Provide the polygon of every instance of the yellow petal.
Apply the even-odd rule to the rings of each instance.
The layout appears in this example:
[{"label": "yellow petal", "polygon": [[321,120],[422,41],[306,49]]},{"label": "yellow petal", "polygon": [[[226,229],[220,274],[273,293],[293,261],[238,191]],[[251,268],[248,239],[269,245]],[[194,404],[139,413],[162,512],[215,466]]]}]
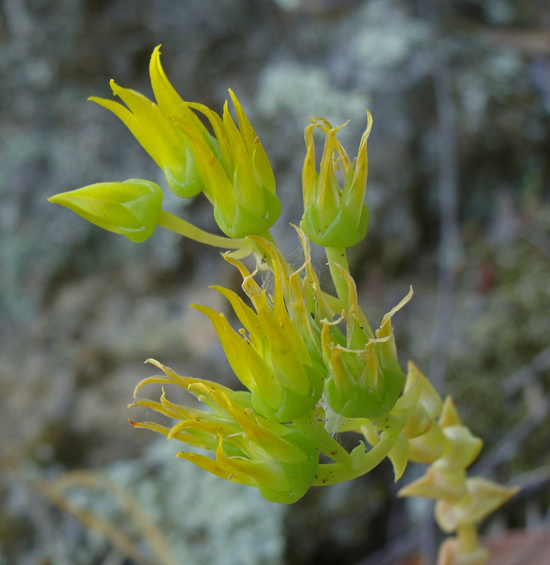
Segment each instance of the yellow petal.
[{"label": "yellow petal", "polygon": [[302,171],[302,187],[304,206],[304,210],[308,208],[309,205],[313,203],[317,191],[317,187],[319,179],[318,174],[315,167],[316,163],[315,158],[315,146],[313,136],[315,125],[306,126],[304,134],[307,151]]},{"label": "yellow petal", "polygon": [[176,457],[185,459],[193,463],[203,469],[219,477],[236,483],[254,487],[258,487],[258,483],[251,477],[246,474],[237,472],[229,472],[220,466],[218,462],[203,455],[191,452],[179,452]]},{"label": "yellow petal", "polygon": [[391,326],[390,321],[397,311],[404,307],[411,299],[413,295],[413,290],[412,285],[407,295],[393,308],[383,318],[381,322],[380,329],[376,333],[377,337],[385,337],[391,333]]},{"label": "yellow petal", "polygon": [[160,61],[160,45],[155,48],[152,55],[149,67],[152,87],[158,105],[161,110],[166,116],[183,118],[189,122],[201,133],[206,135],[207,131],[203,124],[197,117],[188,107],[173,87],[166,76]]},{"label": "yellow petal", "polygon": [[437,500],[441,499],[455,501],[462,499],[467,494],[466,483],[466,474],[464,470],[460,470],[453,473],[441,473],[431,465],[422,477],[400,489],[397,496],[404,497],[408,497],[413,496],[431,498]]},{"label": "yellow petal", "polygon": [[140,121],[126,108],[120,104],[110,100],[90,96],[89,100],[93,101],[112,112],[124,123],[146,151],[161,169],[164,169],[165,161],[165,157],[148,131]]},{"label": "yellow petal", "polygon": [[461,426],[461,421],[453,401],[451,397],[447,396],[445,399],[442,410],[439,420],[439,425],[443,428],[450,426]]},{"label": "yellow petal", "polygon": [[232,221],[231,214],[235,215],[236,197],[233,190],[233,186],[228,177],[228,173],[224,168],[223,164],[213,152],[211,148],[204,140],[197,130],[188,121],[181,118],[174,118],[173,123],[188,139],[192,148],[195,164],[204,185],[204,191],[210,201],[216,204],[223,210],[224,216],[227,222]]},{"label": "yellow petal", "polygon": [[[238,406],[231,402],[227,396],[222,392],[217,391],[207,386],[198,384],[194,386],[208,395],[239,424],[249,440],[258,446],[276,460],[285,463],[300,463],[307,460],[307,456],[300,448],[289,442],[272,431],[273,427],[273,423],[266,420],[266,426],[260,425],[265,419],[255,415],[252,410]],[[282,430],[282,426],[277,425],[277,429]]]},{"label": "yellow petal", "polygon": [[225,317],[207,306],[193,305],[194,308],[208,316],[215,328],[228,360],[234,372],[244,385],[251,391],[258,390],[268,403],[275,408],[282,402],[282,390],[279,382],[272,371],[256,351],[238,334],[233,330]]},{"label": "yellow petal", "polygon": [[262,290],[255,280],[254,275],[257,271],[251,273],[245,265],[240,261],[234,258],[230,255],[226,253],[223,257],[228,262],[237,268],[243,278],[242,289],[249,298],[257,310],[257,303],[260,299],[262,295]]},{"label": "yellow petal", "polygon": [[113,92],[121,98],[143,127],[145,128],[153,142],[158,148],[164,158],[164,163],[169,165],[174,172],[181,172],[177,169],[182,169],[182,174],[186,173],[184,165],[186,158],[182,140],[178,135],[172,124],[164,117],[157,106],[147,98],[139,93],[130,89],[126,89],[117,85],[111,80],[111,85]]},{"label": "yellow petal", "polygon": [[188,103],[188,106],[202,113],[209,121],[214,132],[214,135],[219,144],[218,148],[220,153],[219,160],[226,174],[230,178],[232,178],[235,164],[232,157],[230,145],[226,130],[225,125],[219,115],[204,105],[199,103]]},{"label": "yellow petal", "polygon": [[250,335],[250,339],[253,347],[262,355],[263,351],[261,335],[260,336],[261,326],[257,314],[249,307],[245,303],[235,292],[220,286],[210,286],[219,292],[229,300],[235,313]]},{"label": "yellow petal", "polygon": [[252,167],[252,161],[247,150],[241,134],[237,128],[229,111],[227,102],[225,102],[223,112],[223,121],[229,145],[231,152],[234,169],[233,178],[233,188],[238,196],[239,203],[243,205],[248,211],[260,217],[264,216],[266,212],[265,202],[263,195],[262,188],[258,182],[254,171]]}]

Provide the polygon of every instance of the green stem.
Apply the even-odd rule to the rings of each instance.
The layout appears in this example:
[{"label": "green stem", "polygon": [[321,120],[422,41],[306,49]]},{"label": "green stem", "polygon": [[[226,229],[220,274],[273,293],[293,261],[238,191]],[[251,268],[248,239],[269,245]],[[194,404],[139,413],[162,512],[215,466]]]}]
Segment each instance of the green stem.
[{"label": "green stem", "polygon": [[345,279],[335,266],[330,263],[337,263],[349,273],[349,267],[345,248],[333,247],[326,247],[325,250],[329,265],[331,276],[342,308],[347,310],[349,297],[348,296],[348,287]]},{"label": "green stem", "polygon": [[218,236],[207,232],[166,211],[162,210],[160,213],[157,225],[179,234],[190,239],[215,247],[227,249],[241,249],[251,247],[251,242],[245,238],[237,239],[228,238],[223,236]]},{"label": "green stem", "polygon": [[470,524],[465,524],[458,527],[457,531],[460,549],[461,553],[469,553],[473,552],[477,549],[478,545],[478,536],[476,526],[472,523],[468,523]]},{"label": "green stem", "polygon": [[263,237],[261,238],[265,239],[274,245],[278,248],[278,247],[269,230],[267,230],[267,231],[261,234],[258,234],[258,237]]},{"label": "green stem", "polygon": [[[349,302],[348,289],[347,284],[343,276],[333,264],[329,264],[331,274],[337,293],[341,308],[347,309]],[[349,267],[345,248],[339,248],[327,247],[325,250],[329,263],[337,263],[345,269],[349,273]],[[357,313],[359,316],[362,324],[370,338],[376,337],[366,317],[360,308],[358,308]]]},{"label": "green stem", "polygon": [[312,410],[311,412],[293,420],[294,424],[298,430],[314,443],[315,446],[323,453],[344,467],[352,469],[352,459],[350,455],[326,430],[322,422],[316,422],[315,414]]},{"label": "green stem", "polygon": [[346,468],[337,463],[331,464],[319,464],[316,477],[311,486],[325,486],[342,482],[356,478],[369,472],[381,462],[388,454],[395,443],[398,435],[394,433],[382,432],[380,439],[377,445],[370,449],[365,455],[361,465],[355,469]]}]

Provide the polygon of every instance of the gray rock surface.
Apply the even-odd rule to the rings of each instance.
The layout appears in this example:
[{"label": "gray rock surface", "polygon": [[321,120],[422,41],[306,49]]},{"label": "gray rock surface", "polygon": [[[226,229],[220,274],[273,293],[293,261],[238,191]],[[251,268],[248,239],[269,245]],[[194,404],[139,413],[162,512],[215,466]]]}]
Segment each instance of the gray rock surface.
[{"label": "gray rock surface", "polygon": [[[101,230],[45,200],[50,195],[96,182],[144,177],[164,185],[160,171],[116,117],[85,99],[91,95],[111,98],[108,79],[151,96],[147,65],[154,46],[162,43],[163,63],[170,79],[183,96],[220,110],[230,87],[237,93],[272,161],[285,211],[272,232],[288,255],[299,245],[288,223],[299,223],[301,212],[300,172],[304,155],[303,131],[311,115],[322,115],[339,125],[350,119],[341,139],[352,156],[365,124],[365,106],[374,114],[374,128],[369,143],[369,183],[366,197],[372,217],[366,242],[351,249],[351,259],[361,295],[373,325],[414,285],[416,297],[395,319],[401,361],[413,357],[427,373],[434,353],[433,337],[440,258],[451,256],[455,283],[447,344],[447,389],[454,393],[470,427],[490,445],[532,409],[533,388],[502,395],[503,381],[548,347],[548,258],[550,254],[549,154],[550,8],[541,0],[478,0],[450,2],[437,14],[431,1],[365,0],[5,0],[0,6],[0,387],[1,460],[3,476],[0,498],[4,503],[17,495],[20,469],[32,464],[46,477],[74,468],[110,469],[136,490],[149,488],[159,522],[166,520],[187,539],[195,531],[187,518],[175,520],[173,503],[186,504],[203,489],[216,497],[248,503],[246,512],[236,503],[218,511],[197,496],[197,520],[221,528],[234,519],[241,525],[192,555],[188,563],[229,563],[229,537],[245,563],[352,563],[404,527],[403,507],[388,504],[391,478],[380,472],[362,483],[316,492],[288,510],[266,503],[239,489],[217,494],[217,482],[180,461],[159,464],[160,482],[169,481],[175,495],[166,504],[152,468],[154,434],[133,430],[126,422],[133,386],[150,372],[140,363],[151,356],[183,373],[236,384],[209,322],[187,306],[197,301],[227,312],[227,306],[207,285],[219,284],[238,289],[239,277],[215,252],[159,229],[147,243],[135,244]],[[0,551],[5,563],[58,563],[41,549],[43,511],[33,510],[31,494],[24,504],[0,505]],[[457,162],[458,247],[441,247],[440,177],[449,162]],[[166,192],[165,207],[205,229],[216,230],[210,208],[203,197],[185,203]],[[518,470],[542,464],[550,447],[547,434],[539,431],[528,448],[506,468]],[[78,563],[108,563],[104,545],[81,543]],[[454,150],[443,156],[442,111],[454,111]],[[251,544],[252,521],[271,541],[262,549]],[[77,526],[52,522],[59,544]],[[436,91],[442,74],[450,87],[441,104]],[[539,392],[548,388],[548,371],[537,373]],[[379,528],[368,534],[373,519]]]}]

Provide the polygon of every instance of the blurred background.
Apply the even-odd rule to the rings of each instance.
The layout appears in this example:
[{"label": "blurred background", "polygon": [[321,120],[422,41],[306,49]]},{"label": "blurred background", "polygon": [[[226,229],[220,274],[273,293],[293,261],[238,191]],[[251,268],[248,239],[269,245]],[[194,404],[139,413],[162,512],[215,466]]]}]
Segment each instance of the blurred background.
[{"label": "blurred background", "polygon": [[[365,107],[373,113],[367,197],[372,219],[366,241],[350,251],[362,304],[373,326],[414,286],[415,297],[394,319],[401,365],[412,358],[443,394],[451,393],[466,424],[486,442],[476,473],[525,486],[523,492],[483,528],[487,535],[510,528],[539,528],[548,513],[550,347],[550,6],[547,0],[17,0],[0,1],[0,564],[30,565],[169,563],[191,565],[368,565],[399,562],[420,550],[428,565],[439,535],[430,533],[430,505],[396,500],[395,491],[423,471],[412,466],[397,486],[387,464],[359,480],[313,491],[291,508],[268,503],[255,490],[232,485],[173,458],[179,447],[150,432],[132,429],[126,418],[147,419],[147,409],[126,409],[138,380],[155,373],[142,362],[152,356],[182,374],[236,384],[210,323],[188,305],[199,302],[227,312],[227,305],[207,285],[240,286],[239,275],[221,260],[218,252],[159,229],[146,243],[133,244],[45,201],[48,196],[97,182],[144,178],[165,186],[161,172],[117,117],[85,99],[91,95],[112,98],[108,79],[151,96],[148,61],[155,46],[162,44],[162,62],[169,78],[184,99],[201,102],[220,112],[229,87],[237,94],[270,157],[284,211],[272,232],[286,254],[297,254],[298,241],[288,223],[299,223],[302,209],[300,178],[305,151],[302,132],[312,114],[339,125],[350,119],[340,138],[352,157],[366,124]],[[209,204],[201,197],[184,202],[166,191],[165,208],[210,231],[216,231]],[[185,401],[181,391],[170,391],[172,401]],[[144,396],[157,399],[160,391],[152,388]]]}]

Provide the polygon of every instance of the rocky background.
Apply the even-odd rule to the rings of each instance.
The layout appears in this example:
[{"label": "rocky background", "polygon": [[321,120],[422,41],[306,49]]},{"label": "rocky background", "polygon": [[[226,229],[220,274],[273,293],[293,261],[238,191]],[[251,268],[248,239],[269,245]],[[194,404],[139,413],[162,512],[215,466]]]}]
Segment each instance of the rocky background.
[{"label": "rocky background", "polygon": [[[442,392],[452,393],[468,426],[486,442],[477,472],[525,485],[524,493],[484,528],[533,527],[548,511],[550,340],[550,5],[544,0],[4,0],[0,3],[0,310],[0,564],[32,565],[170,563],[192,565],[366,564],[374,550],[382,560],[388,548],[407,550],[407,530],[424,520],[430,508],[397,500],[390,469],[384,465],[359,481],[313,491],[289,509],[263,501],[257,492],[225,483],[173,458],[178,446],[129,425],[126,418],[147,418],[147,412],[127,409],[135,383],[153,372],[141,363],[152,356],[182,373],[236,384],[211,326],[190,304],[203,302],[221,310],[227,307],[207,286],[216,283],[236,289],[240,277],[219,258],[219,253],[159,229],[149,241],[138,245],[99,229],[45,200],[50,195],[96,182],[142,177],[163,184],[161,173],[122,124],[108,112],[85,99],[90,95],[111,97],[108,79],[151,96],[147,67],[153,48],[161,43],[165,71],[182,96],[220,110],[230,87],[237,93],[271,159],[285,210],[273,233],[290,257],[299,245],[288,222],[298,223],[301,213],[300,173],[305,151],[302,132],[311,115],[321,115],[336,124],[351,120],[340,137],[352,155],[366,123],[364,107],[374,115],[367,196],[372,218],[367,240],[352,250],[352,262],[363,303],[373,325],[414,285],[414,300],[394,318],[401,362],[412,358]],[[166,193],[165,207],[208,230],[216,230],[208,203],[200,197],[186,203]],[[401,483],[421,473],[412,467]]]}]

